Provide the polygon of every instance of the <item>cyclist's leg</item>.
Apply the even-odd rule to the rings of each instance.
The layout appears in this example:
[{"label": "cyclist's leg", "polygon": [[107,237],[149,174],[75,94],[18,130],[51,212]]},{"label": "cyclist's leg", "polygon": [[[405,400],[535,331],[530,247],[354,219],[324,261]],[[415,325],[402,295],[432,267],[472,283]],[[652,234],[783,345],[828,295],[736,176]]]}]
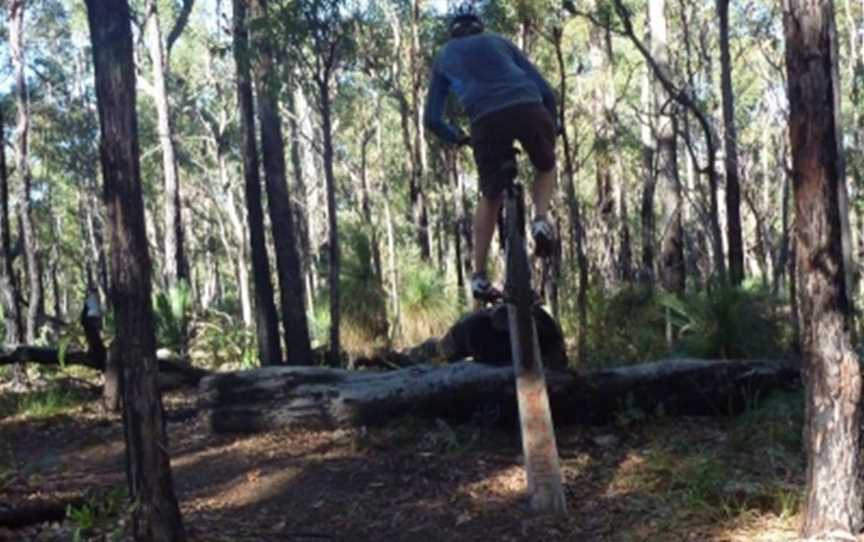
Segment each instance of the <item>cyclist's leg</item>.
[{"label": "cyclist's leg", "polygon": [[491,198],[484,195],[481,196],[475,211],[474,220],[474,230],[475,236],[473,260],[474,269],[476,273],[486,274],[488,254],[494,232],[496,227],[497,219],[502,200],[502,196],[500,193],[496,196]]},{"label": "cyclist's leg", "polygon": [[535,179],[532,188],[532,199],[534,206],[534,219],[532,223],[532,234],[535,240],[535,254],[542,257],[550,256],[554,249],[556,233],[548,217],[549,206],[556,188],[555,139],[554,121],[548,111],[540,104],[532,104],[520,111],[519,140],[530,158],[535,170]]},{"label": "cyclist's leg", "polygon": [[535,176],[534,183],[532,187],[532,200],[534,205],[535,217],[546,217],[556,186],[556,168],[553,164],[552,170],[542,171],[535,167]]},{"label": "cyclist's leg", "polygon": [[485,286],[483,294],[475,288],[472,279],[472,288],[476,297],[485,297],[485,292],[492,290],[486,275],[488,254],[495,229],[499,210],[501,206],[503,185],[501,173],[501,164],[513,156],[512,145],[515,138],[509,133],[510,117],[505,111],[489,113],[472,125],[472,148],[478,171],[481,196],[474,214],[474,245],[473,260],[475,276],[483,280],[475,281]]},{"label": "cyclist's leg", "polygon": [[534,204],[535,216],[545,217],[555,190],[556,182],[555,136],[554,121],[551,115],[542,104],[527,104],[518,110],[516,122],[519,128],[517,136],[523,148],[528,155],[535,170],[535,178],[532,190],[532,199]]}]

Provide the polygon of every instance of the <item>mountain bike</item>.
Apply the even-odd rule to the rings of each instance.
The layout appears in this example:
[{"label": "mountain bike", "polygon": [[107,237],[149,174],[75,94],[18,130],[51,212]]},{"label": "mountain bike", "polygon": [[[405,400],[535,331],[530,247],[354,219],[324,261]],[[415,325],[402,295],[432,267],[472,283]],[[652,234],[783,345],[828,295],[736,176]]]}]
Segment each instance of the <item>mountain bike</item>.
[{"label": "mountain bike", "polygon": [[499,232],[504,243],[506,270],[502,303],[507,305],[524,459],[532,510],[565,514],[566,508],[560,465],[545,378],[533,313],[537,299],[531,287],[531,268],[525,239],[526,217],[523,185],[518,180],[517,148],[513,148],[512,158],[501,163],[500,176],[505,182],[503,194],[504,200],[499,218]]}]

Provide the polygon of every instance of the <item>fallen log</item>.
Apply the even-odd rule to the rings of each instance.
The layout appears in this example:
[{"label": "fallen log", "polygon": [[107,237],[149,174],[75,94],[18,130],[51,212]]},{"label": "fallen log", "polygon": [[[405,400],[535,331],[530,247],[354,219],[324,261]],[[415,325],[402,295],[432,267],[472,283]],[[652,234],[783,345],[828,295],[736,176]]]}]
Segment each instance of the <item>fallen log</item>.
[{"label": "fallen log", "polygon": [[[491,406],[501,412],[504,422],[516,419],[516,404],[512,369],[471,362],[461,362],[447,365],[424,365],[388,372],[356,371],[315,367],[273,367],[208,376],[200,382],[200,406],[213,432],[255,432],[287,427],[328,428],[379,424],[403,415],[467,420]],[[739,413],[757,397],[763,397],[775,390],[799,386],[798,371],[793,365],[769,361],[714,361],[681,359],[579,374],[569,371],[551,371],[546,375],[555,424],[607,423],[624,410],[673,415],[727,415]]]},{"label": "fallen log", "polygon": [[[67,351],[61,354],[60,350],[53,348],[38,347],[23,345],[8,348],[0,346],[0,365],[8,365],[20,362],[27,362],[45,365],[77,365],[87,367],[104,372],[104,356],[101,361],[95,360],[85,351]],[[159,364],[160,380],[164,375],[165,384],[182,385],[197,385],[202,378],[210,374],[209,372],[174,359],[167,359],[163,358],[158,360]]]},{"label": "fallen log", "polygon": [[15,529],[41,523],[63,521],[67,515],[68,506],[78,507],[86,503],[85,499],[79,496],[70,499],[54,501],[45,501],[31,502],[19,507],[11,508],[0,506],[0,527]]}]

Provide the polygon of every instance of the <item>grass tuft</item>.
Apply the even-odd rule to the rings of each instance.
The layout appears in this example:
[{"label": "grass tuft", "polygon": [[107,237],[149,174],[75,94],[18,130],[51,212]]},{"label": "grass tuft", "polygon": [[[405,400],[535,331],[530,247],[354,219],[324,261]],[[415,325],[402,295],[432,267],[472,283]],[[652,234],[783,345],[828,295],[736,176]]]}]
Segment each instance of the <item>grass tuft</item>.
[{"label": "grass tuft", "polygon": [[44,389],[18,395],[14,400],[7,403],[2,414],[9,416],[21,416],[29,418],[42,419],[70,413],[91,399],[88,395],[79,390],[68,388],[59,383],[53,383]]}]

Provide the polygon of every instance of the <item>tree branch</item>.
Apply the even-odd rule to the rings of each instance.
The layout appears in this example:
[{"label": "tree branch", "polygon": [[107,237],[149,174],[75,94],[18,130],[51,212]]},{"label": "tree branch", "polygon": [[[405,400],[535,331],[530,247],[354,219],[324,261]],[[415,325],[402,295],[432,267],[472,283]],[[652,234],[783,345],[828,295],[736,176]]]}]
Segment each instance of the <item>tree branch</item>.
[{"label": "tree branch", "polygon": [[180,36],[187,25],[195,0],[183,0],[183,5],[176,21],[167,38],[166,47],[166,58],[170,58],[171,51],[174,44]]}]

